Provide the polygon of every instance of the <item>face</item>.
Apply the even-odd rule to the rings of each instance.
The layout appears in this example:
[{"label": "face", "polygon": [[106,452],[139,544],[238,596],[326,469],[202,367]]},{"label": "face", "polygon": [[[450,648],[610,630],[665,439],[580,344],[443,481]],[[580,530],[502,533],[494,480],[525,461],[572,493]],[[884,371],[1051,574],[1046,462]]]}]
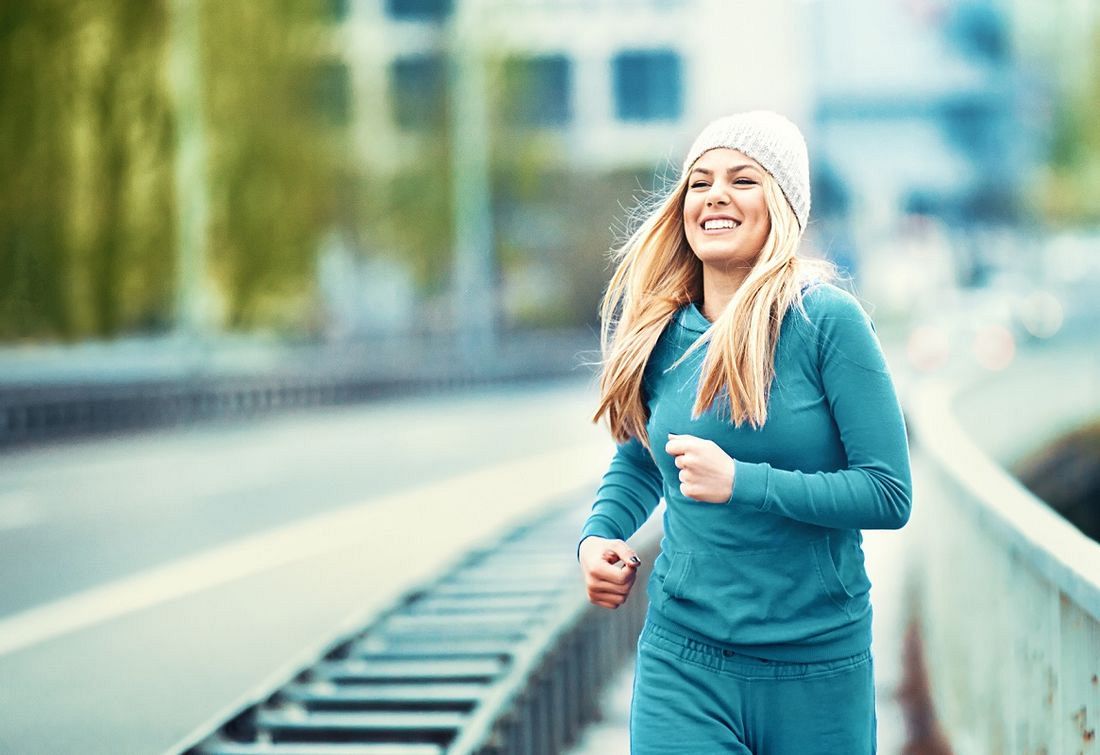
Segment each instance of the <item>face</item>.
[{"label": "face", "polygon": [[685,236],[694,253],[704,264],[719,267],[745,267],[753,265],[767,238],[771,226],[763,186],[765,171],[757,162],[736,150],[720,148],[706,151],[690,169],[683,209],[683,216]]}]

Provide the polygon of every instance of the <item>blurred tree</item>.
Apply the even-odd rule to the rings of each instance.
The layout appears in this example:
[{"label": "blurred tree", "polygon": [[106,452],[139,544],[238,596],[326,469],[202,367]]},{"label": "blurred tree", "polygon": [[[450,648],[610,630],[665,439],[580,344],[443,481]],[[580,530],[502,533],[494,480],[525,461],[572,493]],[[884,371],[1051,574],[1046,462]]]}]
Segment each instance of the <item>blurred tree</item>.
[{"label": "blurred tree", "polygon": [[1068,225],[1100,222],[1100,192],[1096,191],[1100,183],[1100,25],[1092,31],[1091,64],[1081,68],[1086,72],[1084,80],[1070,83],[1067,94],[1055,110],[1053,131],[1048,158],[1049,173],[1044,192],[1037,198],[1045,215],[1053,222]]},{"label": "blurred tree", "polygon": [[[381,90],[368,75],[354,84],[335,30],[350,14],[347,0],[193,0],[199,28],[195,36],[177,36],[168,0],[43,0],[0,4],[0,166],[7,178],[0,188],[0,339],[75,339],[167,330],[178,323],[182,199],[175,195],[183,108],[173,97],[175,43],[194,51],[192,72],[201,82],[200,114],[207,214],[198,284],[213,293],[219,326],[235,330],[272,329],[295,334],[319,326],[316,288],[317,250],[334,227],[354,255],[391,256],[409,270],[418,287],[418,306],[447,301],[454,272],[455,140],[452,135],[451,52],[442,26],[437,44],[413,57],[393,60]],[[555,55],[488,62],[494,261],[502,286],[518,292],[543,289],[508,312],[508,325],[576,325],[594,322],[596,302],[606,280],[606,250],[616,241],[607,225],[622,219],[649,168],[610,175],[579,169],[568,160],[573,75],[569,59]],[[395,137],[370,145],[390,154],[377,171],[350,146],[356,106],[384,109],[393,116]]]},{"label": "blurred tree", "polygon": [[324,21],[334,14],[330,0],[270,0],[266,2],[206,0],[202,5],[201,30],[210,204],[208,266],[224,301],[224,325],[230,329],[270,328],[294,333],[309,325],[313,310],[315,259],[321,238],[337,217],[339,187],[347,185],[345,169],[341,167],[347,148],[345,139],[351,116],[350,76],[341,58],[327,54],[332,31]]},{"label": "blurred tree", "polygon": [[[400,169],[374,170],[368,166],[369,160],[351,159],[343,167],[337,194],[337,223],[354,242],[353,246],[358,255],[393,259],[409,272],[423,298],[445,297],[450,276],[453,235],[452,220],[453,191],[447,61],[446,56],[439,52],[394,58],[388,65],[383,89],[364,88],[358,94],[364,105],[388,112],[398,139],[387,138],[387,132],[374,135],[369,149],[391,154],[395,152],[404,155]],[[370,87],[369,78],[362,86]]]},{"label": "blurred tree", "polygon": [[143,0],[106,0],[80,3],[46,0],[35,3],[7,3],[0,7],[0,137],[0,169],[7,179],[0,185],[0,339],[71,339],[110,336],[126,330],[165,328],[170,318],[173,259],[172,126],[169,103],[162,83],[166,22],[163,6]]},{"label": "blurred tree", "polygon": [[610,250],[629,235],[630,214],[640,199],[664,188],[650,165],[611,171],[579,167],[569,159],[569,130],[573,116],[570,96],[572,72],[566,59],[555,54],[521,58],[500,55],[490,65],[492,133],[493,210],[498,271],[503,297],[504,325],[514,327],[560,327],[595,326],[598,321],[598,303],[610,274]]}]

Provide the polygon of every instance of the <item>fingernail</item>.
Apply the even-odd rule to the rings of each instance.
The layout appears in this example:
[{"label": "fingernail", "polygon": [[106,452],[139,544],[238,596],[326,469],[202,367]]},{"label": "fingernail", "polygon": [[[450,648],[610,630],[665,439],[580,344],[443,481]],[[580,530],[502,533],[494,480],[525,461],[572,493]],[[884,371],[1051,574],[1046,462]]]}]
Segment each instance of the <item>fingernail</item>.
[{"label": "fingernail", "polygon": [[640,565],[641,561],[637,555],[635,555],[631,557],[630,561],[636,565]]}]

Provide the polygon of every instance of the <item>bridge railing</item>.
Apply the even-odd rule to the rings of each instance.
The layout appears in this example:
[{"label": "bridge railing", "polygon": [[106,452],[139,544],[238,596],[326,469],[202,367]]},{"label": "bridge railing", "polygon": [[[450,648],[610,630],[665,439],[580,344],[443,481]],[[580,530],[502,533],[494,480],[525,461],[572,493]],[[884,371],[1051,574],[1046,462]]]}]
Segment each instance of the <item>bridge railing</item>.
[{"label": "bridge railing", "polygon": [[234,419],[290,409],[347,404],[386,396],[581,374],[594,359],[599,347],[591,331],[522,331],[503,335],[485,354],[475,359],[455,337],[423,335],[401,339],[285,344],[226,339],[189,345],[168,339],[58,347],[0,348],[0,447],[74,436],[194,422],[209,419]]},{"label": "bridge railing", "polygon": [[[959,387],[943,382],[929,382],[911,389],[908,416],[916,454],[931,466],[920,479],[925,487],[916,490],[909,566],[933,704],[941,727],[957,753],[1100,753],[1100,546],[1030,493],[974,441],[958,420]],[[1091,409],[1079,406],[1083,419]]]},{"label": "bridge railing", "polygon": [[[628,603],[615,612],[588,603],[573,550],[588,509],[583,500],[569,501],[482,547],[474,548],[440,578],[411,591],[387,611],[306,653],[203,725],[168,752],[189,755],[367,755],[555,755],[574,743],[583,726],[594,718],[601,688],[629,655],[645,618],[645,589],[635,589]],[[656,552],[661,530],[654,518],[632,540],[644,561],[638,577],[642,586]]]}]

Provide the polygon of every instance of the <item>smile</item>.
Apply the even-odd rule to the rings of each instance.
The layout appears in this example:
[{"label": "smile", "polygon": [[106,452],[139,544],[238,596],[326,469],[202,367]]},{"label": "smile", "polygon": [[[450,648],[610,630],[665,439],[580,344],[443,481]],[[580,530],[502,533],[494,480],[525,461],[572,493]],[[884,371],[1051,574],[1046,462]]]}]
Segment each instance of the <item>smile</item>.
[{"label": "smile", "polygon": [[740,222],[730,218],[715,218],[705,220],[702,224],[704,231],[721,231],[733,229],[739,226]]}]

